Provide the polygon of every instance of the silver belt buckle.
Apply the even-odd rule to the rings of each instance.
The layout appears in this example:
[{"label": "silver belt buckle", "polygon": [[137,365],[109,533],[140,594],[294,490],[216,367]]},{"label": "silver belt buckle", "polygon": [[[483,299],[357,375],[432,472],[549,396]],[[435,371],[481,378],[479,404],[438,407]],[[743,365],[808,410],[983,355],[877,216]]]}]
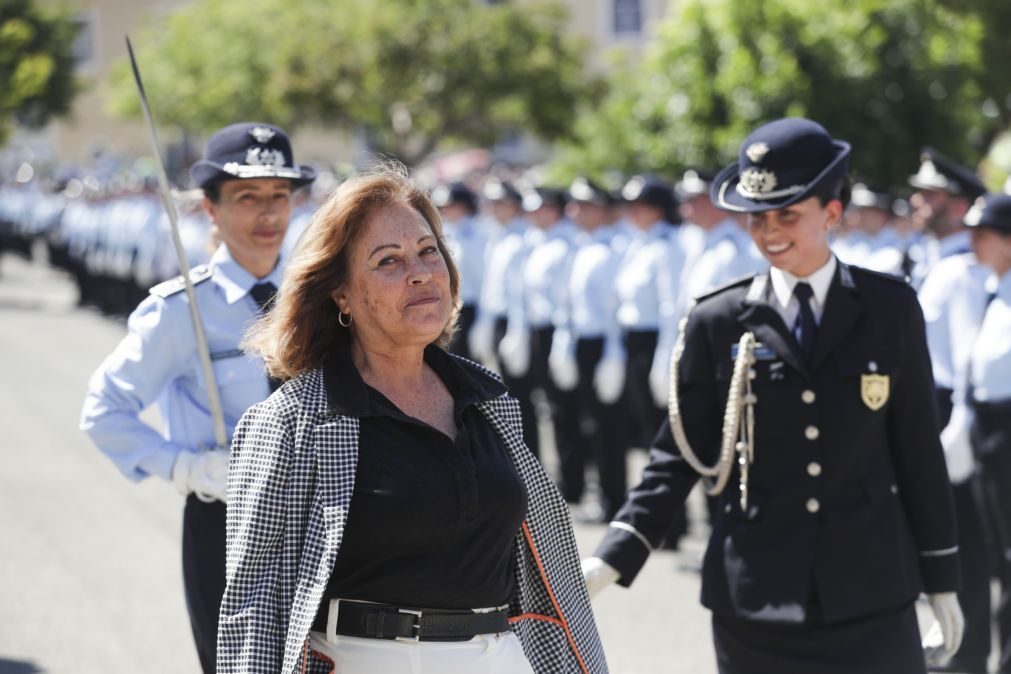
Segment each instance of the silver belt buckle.
[{"label": "silver belt buckle", "polygon": [[398,608],[398,614],[409,614],[415,616],[415,619],[413,627],[414,635],[407,637],[396,636],[394,640],[403,642],[416,643],[420,642],[420,622],[423,611]]}]

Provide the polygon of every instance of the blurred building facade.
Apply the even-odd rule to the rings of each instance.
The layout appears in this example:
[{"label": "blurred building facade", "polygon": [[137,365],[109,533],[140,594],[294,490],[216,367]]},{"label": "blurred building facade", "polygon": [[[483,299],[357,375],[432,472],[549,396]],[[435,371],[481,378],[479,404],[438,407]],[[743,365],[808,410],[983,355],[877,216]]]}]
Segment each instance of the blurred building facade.
[{"label": "blurred building facade", "polygon": [[[193,0],[71,0],[71,6],[79,8],[77,15],[81,28],[75,44],[82,87],[70,116],[56,121],[39,131],[19,130],[0,152],[0,160],[100,165],[107,159],[149,155],[149,142],[142,120],[113,117],[105,107],[110,67],[125,56],[124,35],[135,34],[145,22],[158,15],[169,13]],[[618,49],[634,60],[667,10],[668,0],[556,0],[568,8],[571,32],[590,41],[587,66],[593,71],[605,72],[610,62],[609,54]],[[307,128],[298,130],[293,139],[295,153],[300,161],[350,162],[365,149],[362,140],[328,130]],[[159,128],[169,164],[185,162],[185,156],[199,150],[202,138],[183,138],[172,128]],[[475,0],[489,3],[511,1],[521,4],[534,4],[540,0]],[[67,0],[38,0],[43,4],[62,5]],[[521,156],[528,143],[523,141],[515,151]]]}]

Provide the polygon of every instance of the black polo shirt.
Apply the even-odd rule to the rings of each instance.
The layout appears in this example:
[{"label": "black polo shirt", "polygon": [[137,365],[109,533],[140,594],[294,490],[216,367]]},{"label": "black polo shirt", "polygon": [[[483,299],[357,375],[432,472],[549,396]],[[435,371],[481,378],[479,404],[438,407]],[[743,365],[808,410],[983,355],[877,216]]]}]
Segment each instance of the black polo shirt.
[{"label": "black polo shirt", "polygon": [[360,430],[355,484],[339,553],[313,628],[325,630],[328,598],[354,599],[412,607],[456,609],[498,606],[508,603],[514,591],[512,547],[527,506],[525,489],[502,442],[476,404],[505,394],[505,385],[469,364],[462,363],[434,345],[425,349],[425,362],[437,373],[453,397],[457,436],[455,440],[417,419],[406,415],[381,393],[365,384],[353,363],[348,346],[337,348],[323,368],[329,406],[336,413],[359,418]]}]

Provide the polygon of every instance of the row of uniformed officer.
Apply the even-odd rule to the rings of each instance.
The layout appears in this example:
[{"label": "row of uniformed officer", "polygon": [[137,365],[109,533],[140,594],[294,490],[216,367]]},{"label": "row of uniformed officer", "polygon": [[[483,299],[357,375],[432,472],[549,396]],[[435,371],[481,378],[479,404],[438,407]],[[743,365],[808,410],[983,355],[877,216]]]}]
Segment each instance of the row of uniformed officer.
[{"label": "row of uniformed officer", "polygon": [[[618,197],[580,177],[563,195],[559,190],[542,189],[523,192],[495,178],[485,184],[482,195],[489,218],[483,221],[476,213],[476,196],[461,184],[438,186],[433,194],[447,221],[447,236],[463,271],[463,318],[455,349],[497,367],[524,408],[527,444],[538,451],[534,391],[544,392],[542,409],[551,414],[561,464],[560,485],[570,502],[579,502],[585,487],[583,472],[588,457],[609,467],[600,471],[602,515],[612,515],[625,487],[624,458],[626,448],[648,446],[648,431],[662,419],[672,331],[692,294],[757,267],[759,256],[736,220],[729,219],[709,205],[705,179],[690,171],[677,186],[688,223],[676,228],[670,221],[679,220],[674,189],[656,178],[633,178]],[[575,357],[578,339],[606,337],[598,370],[589,386],[590,349],[584,341],[580,358]],[[608,427],[607,447],[621,447],[603,453],[586,429]],[[617,411],[614,424],[604,424],[599,415],[611,418],[609,410]]]}]

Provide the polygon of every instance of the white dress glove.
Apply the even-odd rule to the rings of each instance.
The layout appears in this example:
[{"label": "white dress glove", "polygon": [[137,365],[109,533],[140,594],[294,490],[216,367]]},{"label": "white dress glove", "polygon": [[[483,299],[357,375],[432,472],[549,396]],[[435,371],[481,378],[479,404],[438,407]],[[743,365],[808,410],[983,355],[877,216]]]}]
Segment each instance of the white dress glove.
[{"label": "white dress glove", "polygon": [[669,403],[670,392],[669,387],[669,369],[667,364],[661,365],[655,361],[649,373],[649,385],[655,404],[659,407],[666,409]]},{"label": "white dress glove", "polygon": [[621,574],[615,569],[601,559],[596,557],[589,557],[581,561],[581,568],[588,593],[591,599],[598,594],[605,588],[618,580]]},{"label": "white dress glove", "polygon": [[964,618],[955,592],[944,592],[926,595],[935,617],[935,621],[923,639],[923,645],[928,665],[942,665],[956,653],[960,647],[964,631]]},{"label": "white dress glove", "polygon": [[940,436],[949,475],[950,482],[955,485],[963,483],[973,474],[975,463],[970,441],[970,429],[972,421],[971,412],[963,405],[955,405],[949,422],[942,432]]},{"label": "white dress glove", "polygon": [[183,496],[193,492],[204,501],[220,500],[226,502],[226,483],[229,460],[229,451],[221,449],[197,452],[183,451],[178,454],[172,470],[172,481]]},{"label": "white dress glove", "polygon": [[512,377],[522,377],[528,373],[530,362],[530,341],[528,333],[517,331],[506,334],[499,345],[499,353],[504,368]]},{"label": "white dress glove", "polygon": [[597,396],[601,403],[608,405],[616,403],[622,394],[625,383],[625,359],[618,357],[606,357],[597,364],[594,375],[594,386]]},{"label": "white dress glove", "polygon": [[578,367],[575,358],[569,353],[553,350],[549,357],[549,367],[553,381],[560,390],[565,391],[571,391],[575,389],[578,383],[579,379]]},{"label": "white dress glove", "polygon": [[494,332],[494,326],[492,322],[487,320],[483,321],[477,321],[472,327],[468,335],[468,347],[472,355],[478,360],[487,365],[494,361],[494,352],[493,348]]}]

